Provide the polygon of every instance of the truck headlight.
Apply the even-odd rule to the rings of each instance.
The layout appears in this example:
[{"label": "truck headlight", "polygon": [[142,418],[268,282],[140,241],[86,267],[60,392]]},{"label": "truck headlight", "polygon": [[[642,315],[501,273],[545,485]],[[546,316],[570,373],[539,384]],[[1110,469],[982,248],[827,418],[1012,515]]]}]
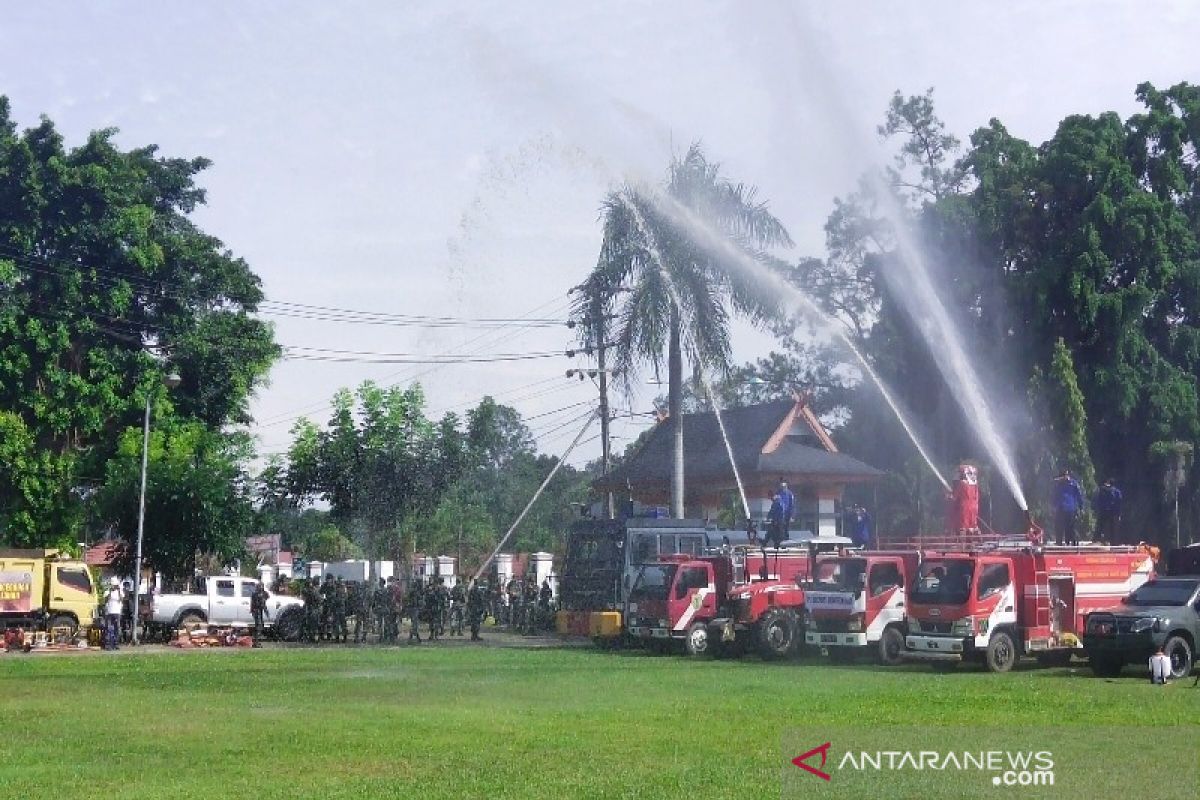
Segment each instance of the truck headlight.
[{"label": "truck headlight", "polygon": [[847,631],[852,632],[860,632],[862,629],[862,618],[855,616],[850,619],[847,624]]},{"label": "truck headlight", "polygon": [[970,636],[974,635],[974,619],[969,617],[953,621],[951,628],[951,634],[958,636]]},{"label": "truck headlight", "polygon": [[1135,620],[1131,629],[1133,633],[1142,633],[1158,629],[1159,621],[1157,617],[1143,617]]}]

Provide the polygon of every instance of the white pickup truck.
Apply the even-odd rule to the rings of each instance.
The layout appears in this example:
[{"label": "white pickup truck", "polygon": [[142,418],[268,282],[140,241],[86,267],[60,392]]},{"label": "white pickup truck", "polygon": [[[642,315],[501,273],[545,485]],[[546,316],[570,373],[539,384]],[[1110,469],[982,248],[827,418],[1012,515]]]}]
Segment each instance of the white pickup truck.
[{"label": "white pickup truck", "polygon": [[[216,625],[239,623],[252,624],[253,620],[250,608],[251,598],[259,583],[258,579],[215,575],[195,578],[190,593],[164,593],[153,596],[149,625],[168,638],[175,629],[191,623],[210,622]],[[290,641],[299,640],[303,619],[303,602],[298,598],[269,592],[265,625],[275,638]]]}]

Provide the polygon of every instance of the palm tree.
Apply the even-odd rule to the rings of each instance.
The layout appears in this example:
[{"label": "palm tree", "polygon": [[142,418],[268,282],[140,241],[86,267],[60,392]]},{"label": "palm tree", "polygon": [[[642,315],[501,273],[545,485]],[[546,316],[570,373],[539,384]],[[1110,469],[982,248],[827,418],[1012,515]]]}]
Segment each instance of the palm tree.
[{"label": "palm tree", "polygon": [[709,162],[698,144],[693,144],[682,158],[673,159],[662,188],[627,184],[609,193],[603,205],[603,241],[597,264],[577,296],[575,314],[591,322],[580,327],[584,346],[611,341],[615,351],[615,369],[629,395],[639,363],[648,363],[659,377],[664,351],[667,359],[669,417],[673,426],[674,458],[671,492],[672,515],[680,519],[684,514],[682,395],[685,352],[697,376],[704,370],[727,374],[730,368],[729,309],[760,325],[775,315],[776,300],[741,269],[732,268],[729,250],[696,239],[694,225],[681,219],[686,216],[750,258],[770,262],[769,248],[793,244],[783,224],[756,197],[755,188],[723,178],[718,164]]}]

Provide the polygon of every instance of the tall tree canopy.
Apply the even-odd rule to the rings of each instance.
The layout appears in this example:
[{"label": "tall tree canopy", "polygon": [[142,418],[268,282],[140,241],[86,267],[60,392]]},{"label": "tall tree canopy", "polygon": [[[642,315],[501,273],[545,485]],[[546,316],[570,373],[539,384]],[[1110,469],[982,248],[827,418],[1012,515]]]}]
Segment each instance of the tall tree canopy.
[{"label": "tall tree canopy", "polygon": [[211,431],[247,420],[247,401],[278,353],[268,326],[252,316],[263,296],[258,279],[246,264],[189,219],[206,195],[196,182],[208,161],[160,157],[154,145],[125,151],[115,143],[115,129],[95,131],[78,147],[68,148],[50,119],[19,133],[6,98],[0,97],[0,406],[7,415],[0,428],[7,469],[18,472],[19,481],[0,490],[0,541],[33,545],[69,544],[79,540],[81,482],[102,475],[126,428],[139,426],[146,392],[159,392],[165,371],[178,371],[184,380],[168,407],[176,417],[195,421]]},{"label": "tall tree canopy", "polygon": [[[692,145],[684,156],[672,161],[662,188],[628,185],[610,193],[604,203],[602,245],[597,265],[584,285],[574,312],[591,323],[580,326],[585,344],[594,344],[597,337],[614,337],[617,370],[629,386],[639,364],[648,362],[658,376],[665,356],[668,375],[669,412],[674,427],[675,463],[672,496],[673,514],[679,518],[684,514],[682,409],[685,354],[697,373],[706,369],[724,375],[730,368],[729,321],[731,310],[760,323],[772,317],[773,306],[752,277],[733,264],[729,254],[699,235],[690,220],[710,231],[713,237],[748,258],[767,261],[769,248],[792,245],[785,227],[757,197],[756,189],[724,178],[718,164],[708,161],[699,145]],[[615,325],[599,323],[615,315]]]}]

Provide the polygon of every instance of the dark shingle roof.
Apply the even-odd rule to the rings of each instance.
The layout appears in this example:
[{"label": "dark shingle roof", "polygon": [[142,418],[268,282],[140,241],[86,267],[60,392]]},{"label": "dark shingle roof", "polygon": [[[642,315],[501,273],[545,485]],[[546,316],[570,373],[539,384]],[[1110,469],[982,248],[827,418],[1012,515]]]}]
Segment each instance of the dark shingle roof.
[{"label": "dark shingle roof", "polygon": [[[786,437],[772,453],[764,454],[762,449],[796,404],[790,399],[722,411],[722,417],[740,471],[744,478],[753,474],[807,475],[852,479],[876,478],[884,473],[850,456],[807,445]],[[711,413],[684,414],[685,477],[690,480],[709,481],[732,481],[733,475],[715,415]],[[672,471],[673,427],[668,419],[655,427],[639,451],[624,464],[613,470],[605,484],[619,486],[667,482]]]}]

